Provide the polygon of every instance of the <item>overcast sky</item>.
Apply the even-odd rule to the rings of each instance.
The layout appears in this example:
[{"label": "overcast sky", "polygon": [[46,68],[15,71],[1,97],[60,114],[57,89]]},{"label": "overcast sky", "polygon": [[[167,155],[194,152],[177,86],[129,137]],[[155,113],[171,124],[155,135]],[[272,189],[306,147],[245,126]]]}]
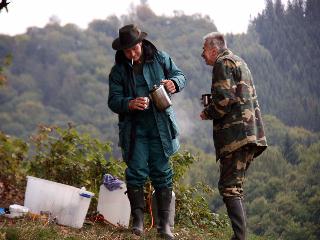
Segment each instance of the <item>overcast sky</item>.
[{"label": "overcast sky", "polygon": [[[34,26],[41,27],[45,26],[51,16],[56,16],[61,20],[61,24],[73,23],[82,28],[86,28],[88,23],[95,19],[105,19],[106,17],[114,14],[118,16],[128,13],[130,6],[139,4],[141,0],[118,0],[116,1],[110,0],[25,0],[6,0],[11,3],[8,6],[8,13],[3,9],[0,13],[0,33],[12,35],[20,34],[25,32],[27,27]],[[199,13],[203,15],[209,15],[213,20],[219,31],[225,33],[229,32],[236,33],[246,32],[249,21],[264,9],[265,4],[265,0],[188,0],[148,0],[147,2],[153,11],[158,15],[163,15],[172,16],[174,10],[179,10],[188,15]]]}]

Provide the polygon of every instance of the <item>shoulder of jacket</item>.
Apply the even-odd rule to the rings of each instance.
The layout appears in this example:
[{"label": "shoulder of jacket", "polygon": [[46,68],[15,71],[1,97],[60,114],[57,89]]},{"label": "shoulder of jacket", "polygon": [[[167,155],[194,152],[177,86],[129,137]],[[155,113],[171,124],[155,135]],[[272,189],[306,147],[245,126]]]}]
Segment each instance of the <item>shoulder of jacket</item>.
[{"label": "shoulder of jacket", "polygon": [[231,64],[235,66],[237,65],[237,61],[235,57],[233,55],[229,54],[221,56],[217,59],[217,62],[220,62],[226,64],[224,65],[229,65]]},{"label": "shoulder of jacket", "polygon": [[155,57],[163,61],[169,56],[165,51],[157,50],[156,55],[155,53]]},{"label": "shoulder of jacket", "polygon": [[237,56],[231,53],[231,54],[224,55],[219,57],[218,61],[229,67],[240,67],[243,63],[241,59]]},{"label": "shoulder of jacket", "polygon": [[162,51],[158,50],[155,55],[154,57],[154,61],[155,59],[159,64],[163,66],[164,65],[166,65],[167,60],[169,57],[169,55],[164,51]]},{"label": "shoulder of jacket", "polygon": [[120,66],[119,64],[114,64],[111,69],[110,72],[115,72],[119,71],[121,67]]},{"label": "shoulder of jacket", "polygon": [[113,65],[110,71],[110,75],[117,76],[121,75],[124,71],[125,71],[124,66],[123,64],[117,64]]}]

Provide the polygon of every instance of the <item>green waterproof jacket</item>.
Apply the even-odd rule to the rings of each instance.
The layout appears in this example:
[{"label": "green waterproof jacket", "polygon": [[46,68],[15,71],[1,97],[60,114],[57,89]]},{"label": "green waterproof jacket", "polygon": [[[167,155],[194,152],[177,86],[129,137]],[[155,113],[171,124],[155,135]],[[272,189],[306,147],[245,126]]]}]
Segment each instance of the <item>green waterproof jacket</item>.
[{"label": "green waterproof jacket", "polygon": [[[119,145],[122,150],[123,159],[127,161],[130,159],[133,146],[134,148],[135,118],[135,112],[129,110],[128,105],[129,101],[135,98],[135,87],[134,76],[131,62],[126,59],[122,51],[117,51],[115,59],[115,65],[113,66],[109,75],[109,88],[108,105],[111,110],[119,115]],[[186,82],[186,78],[180,69],[175,64],[171,58],[167,53],[157,50],[153,44],[147,40],[143,40],[143,49],[144,57],[143,74],[150,91],[154,85],[159,86],[162,79],[169,79],[173,81],[176,88],[176,92],[180,92],[184,87]],[[179,143],[178,139],[179,131],[174,111],[172,106],[161,112],[157,111],[152,103],[154,115],[161,140],[164,153],[168,157],[175,153],[179,148]]]},{"label": "green waterproof jacket", "polygon": [[212,103],[203,110],[208,118],[213,120],[213,137],[218,161],[222,157],[246,145],[251,146],[254,151],[256,157],[266,149],[267,145],[262,118],[251,73],[246,63],[239,57],[235,55],[229,50],[225,50],[223,53],[219,54],[213,68],[211,92],[212,96]]}]

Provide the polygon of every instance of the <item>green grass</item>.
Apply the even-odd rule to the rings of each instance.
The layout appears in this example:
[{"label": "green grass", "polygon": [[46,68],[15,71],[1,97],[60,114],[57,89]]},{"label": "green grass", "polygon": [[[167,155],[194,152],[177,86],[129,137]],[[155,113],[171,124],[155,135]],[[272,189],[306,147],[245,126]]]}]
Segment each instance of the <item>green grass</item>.
[{"label": "green grass", "polygon": [[[159,239],[157,236],[156,229],[154,228],[147,232],[146,232],[144,236],[140,238],[134,235],[127,229],[119,228],[103,223],[94,223],[86,224],[80,229],[76,229],[64,226],[53,224],[48,224],[44,221],[38,220],[33,220],[28,217],[13,220],[2,217],[0,217],[0,240],[99,240],[106,240],[143,239]],[[230,227],[216,229],[216,231],[209,233],[202,229],[191,228],[186,228],[182,226],[175,226],[174,233],[176,239],[183,240],[191,239],[194,240],[228,240],[231,238],[232,232]],[[249,236],[248,240],[266,240],[268,239],[255,236]]]}]

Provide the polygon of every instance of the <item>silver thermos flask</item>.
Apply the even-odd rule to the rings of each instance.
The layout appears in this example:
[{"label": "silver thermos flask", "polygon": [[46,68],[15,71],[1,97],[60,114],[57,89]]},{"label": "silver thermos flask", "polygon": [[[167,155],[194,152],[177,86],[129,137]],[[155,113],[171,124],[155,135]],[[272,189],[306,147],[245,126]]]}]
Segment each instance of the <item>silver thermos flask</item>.
[{"label": "silver thermos flask", "polygon": [[154,86],[152,90],[151,90],[149,94],[152,101],[156,107],[159,112],[163,111],[172,105],[171,99],[170,98],[163,84],[158,85],[160,86],[154,85]]}]

